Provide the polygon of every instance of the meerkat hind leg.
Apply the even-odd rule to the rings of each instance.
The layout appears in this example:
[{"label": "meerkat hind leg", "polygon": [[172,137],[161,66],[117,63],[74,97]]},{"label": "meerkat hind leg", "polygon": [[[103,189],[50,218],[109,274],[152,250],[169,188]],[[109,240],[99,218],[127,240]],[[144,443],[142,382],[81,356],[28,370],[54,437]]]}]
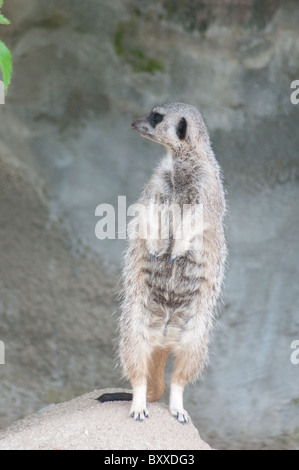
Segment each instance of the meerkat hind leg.
[{"label": "meerkat hind leg", "polygon": [[183,424],[187,423],[189,421],[189,417],[188,412],[184,409],[183,404],[183,398],[184,386],[178,384],[178,383],[173,382],[171,383],[170,392],[170,406],[169,406],[171,414],[178,419],[179,422]]},{"label": "meerkat hind leg", "polygon": [[164,369],[169,350],[153,349],[147,360],[147,376],[139,375],[138,381],[137,379],[131,380],[133,388],[133,400],[130,412],[130,416],[137,420],[143,421],[149,414],[147,408],[147,400],[151,402],[159,400],[163,394],[165,388],[164,373]]}]

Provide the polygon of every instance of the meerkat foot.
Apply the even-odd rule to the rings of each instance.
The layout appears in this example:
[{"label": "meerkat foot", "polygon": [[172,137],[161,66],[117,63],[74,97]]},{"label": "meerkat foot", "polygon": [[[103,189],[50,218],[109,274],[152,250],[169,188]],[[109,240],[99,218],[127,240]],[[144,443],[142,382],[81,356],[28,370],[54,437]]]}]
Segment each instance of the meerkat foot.
[{"label": "meerkat foot", "polygon": [[170,399],[170,411],[173,416],[177,418],[180,423],[184,424],[188,422],[189,420],[189,416],[187,412],[183,407],[183,393],[184,387],[174,383],[171,384]]},{"label": "meerkat foot", "polygon": [[133,390],[133,401],[130,412],[129,416],[136,420],[137,421],[143,421],[144,419],[149,417],[149,415],[146,404],[146,389],[147,389],[146,385],[142,385],[135,387]]},{"label": "meerkat foot", "polygon": [[132,409],[133,407],[131,408],[130,412],[130,414],[129,416],[133,418],[136,421],[143,421],[144,419],[149,417],[148,411],[147,408],[146,408],[142,410],[136,410]]}]

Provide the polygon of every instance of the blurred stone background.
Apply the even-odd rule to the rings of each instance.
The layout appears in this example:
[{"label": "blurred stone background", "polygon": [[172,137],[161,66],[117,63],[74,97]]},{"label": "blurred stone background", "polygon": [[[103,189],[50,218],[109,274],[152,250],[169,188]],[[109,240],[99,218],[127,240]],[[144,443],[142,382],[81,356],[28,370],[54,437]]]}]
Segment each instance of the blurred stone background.
[{"label": "blurred stone background", "polygon": [[[212,342],[209,368],[202,381],[188,387],[185,393],[185,405],[204,440],[219,448],[299,448],[299,366],[291,363],[291,342],[299,337],[299,246],[298,239],[299,217],[299,107],[290,103],[291,82],[299,78],[299,10],[296,0],[137,0],[7,0],[3,13],[12,20],[11,26],[1,27],[0,36],[12,50],[14,63],[13,77],[5,105],[0,107],[0,339],[5,342],[6,364],[0,367],[0,427],[51,403],[64,401],[92,389],[123,385],[114,359],[119,311],[116,296],[124,240],[99,241],[95,236],[95,208],[102,203],[117,205],[117,195],[126,195],[128,205],[135,201],[164,150],[142,139],[129,128],[131,120],[149,111],[154,105],[169,101],[185,101],[199,107],[209,128],[215,152],[223,170],[229,208],[226,224],[230,255],[222,308]],[[166,372],[169,381],[171,369],[170,363]]]}]

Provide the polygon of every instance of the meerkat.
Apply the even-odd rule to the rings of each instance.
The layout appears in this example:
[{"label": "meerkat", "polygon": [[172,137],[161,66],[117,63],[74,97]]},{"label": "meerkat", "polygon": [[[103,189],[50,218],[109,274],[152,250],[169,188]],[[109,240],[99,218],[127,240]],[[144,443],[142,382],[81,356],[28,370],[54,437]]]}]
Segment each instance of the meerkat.
[{"label": "meerkat", "polygon": [[[132,127],[143,137],[165,146],[167,152],[143,191],[137,207],[146,208],[138,214],[138,236],[136,236],[136,217],[128,226],[129,241],[124,259],[123,276],[123,294],[120,321],[119,357],[125,376],[130,380],[133,390],[130,417],[142,421],[148,416],[147,401],[158,401],[165,391],[164,368],[170,352],[175,356],[175,364],[170,387],[170,412],[182,423],[188,422],[189,416],[183,405],[183,393],[185,385],[201,374],[207,364],[209,335],[214,322],[215,310],[221,291],[227,254],[223,222],[226,206],[220,168],[212,150],[207,129],[199,111],[191,105],[180,103],[171,103],[155,107],[146,117],[132,121]],[[165,226],[169,236],[165,236]],[[118,398],[127,399],[127,395]]]}]

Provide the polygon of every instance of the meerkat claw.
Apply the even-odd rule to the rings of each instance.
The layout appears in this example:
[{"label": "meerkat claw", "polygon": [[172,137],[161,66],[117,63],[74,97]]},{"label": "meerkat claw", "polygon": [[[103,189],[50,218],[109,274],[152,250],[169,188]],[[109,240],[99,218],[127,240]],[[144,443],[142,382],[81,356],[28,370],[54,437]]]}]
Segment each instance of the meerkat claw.
[{"label": "meerkat claw", "polygon": [[147,409],[145,409],[140,412],[136,411],[132,411],[130,414],[130,418],[131,417],[136,421],[144,421],[144,419],[149,417],[149,413],[148,413]]}]

